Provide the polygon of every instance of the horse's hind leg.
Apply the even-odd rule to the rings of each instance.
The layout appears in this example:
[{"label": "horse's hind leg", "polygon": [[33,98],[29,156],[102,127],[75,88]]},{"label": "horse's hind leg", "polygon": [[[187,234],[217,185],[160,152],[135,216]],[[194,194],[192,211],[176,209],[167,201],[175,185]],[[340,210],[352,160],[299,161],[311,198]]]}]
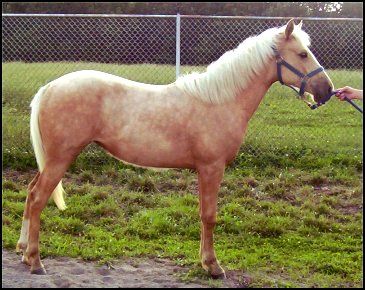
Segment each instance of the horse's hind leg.
[{"label": "horse's hind leg", "polygon": [[38,274],[45,274],[46,272],[41,262],[39,252],[39,241],[40,219],[40,215],[53,191],[62,178],[65,172],[68,168],[72,160],[70,159],[55,159],[47,161],[43,170],[40,174],[35,184],[29,193],[27,204],[28,208],[29,220],[28,245],[24,254],[24,261],[31,266],[31,273]]},{"label": "horse's hind leg", "polygon": [[22,226],[19,240],[18,240],[16,248],[16,252],[20,252],[24,253],[27,247],[28,243],[28,239],[29,221],[29,196],[31,191],[37,182],[41,172],[37,172],[36,176],[33,179],[28,186],[28,195],[26,199],[25,207],[23,215]]}]

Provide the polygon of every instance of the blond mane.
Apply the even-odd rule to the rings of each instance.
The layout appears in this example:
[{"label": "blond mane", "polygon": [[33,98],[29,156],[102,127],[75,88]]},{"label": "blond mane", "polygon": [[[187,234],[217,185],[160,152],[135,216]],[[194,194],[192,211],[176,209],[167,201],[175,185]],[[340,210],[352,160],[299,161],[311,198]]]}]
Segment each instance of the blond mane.
[{"label": "blond mane", "polygon": [[[176,82],[177,87],[181,89],[186,93],[207,102],[216,103],[222,103],[230,100],[234,98],[238,92],[244,90],[251,81],[254,75],[256,75],[263,69],[269,58],[273,56],[272,46],[276,45],[280,38],[281,33],[285,31],[285,26],[278,28],[271,28],[256,36],[250,37],[245,40],[236,48],[225,53],[216,61],[212,63],[207,67],[206,71],[201,73],[195,72],[179,77]],[[308,34],[303,31],[299,26],[296,25],[292,35],[305,46],[309,46],[310,43]]]}]

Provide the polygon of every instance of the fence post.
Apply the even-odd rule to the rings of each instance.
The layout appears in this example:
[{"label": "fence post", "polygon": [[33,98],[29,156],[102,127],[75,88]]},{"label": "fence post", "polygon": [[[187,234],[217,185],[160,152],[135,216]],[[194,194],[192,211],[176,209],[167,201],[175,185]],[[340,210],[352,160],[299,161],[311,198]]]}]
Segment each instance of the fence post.
[{"label": "fence post", "polygon": [[179,77],[180,73],[180,15],[181,14],[177,13],[176,20],[176,79]]}]

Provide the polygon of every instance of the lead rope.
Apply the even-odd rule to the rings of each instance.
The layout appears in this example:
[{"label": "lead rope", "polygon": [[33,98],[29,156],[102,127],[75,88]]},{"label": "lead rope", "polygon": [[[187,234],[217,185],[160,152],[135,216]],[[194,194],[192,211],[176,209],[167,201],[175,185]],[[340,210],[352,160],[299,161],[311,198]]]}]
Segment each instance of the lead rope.
[{"label": "lead rope", "polygon": [[350,99],[346,97],[344,99],[349,103],[356,109],[361,113],[363,114],[363,109],[358,106]]},{"label": "lead rope", "polygon": [[[324,98],[324,101],[322,100],[316,104],[313,104],[308,101],[304,99],[302,99],[308,106],[309,107],[313,110],[317,108],[322,105],[323,105],[334,95],[339,91],[336,90],[331,92]],[[361,108],[350,99],[348,97],[344,97],[344,100],[348,102],[350,104],[357,110],[361,113],[363,114],[363,109]]]}]

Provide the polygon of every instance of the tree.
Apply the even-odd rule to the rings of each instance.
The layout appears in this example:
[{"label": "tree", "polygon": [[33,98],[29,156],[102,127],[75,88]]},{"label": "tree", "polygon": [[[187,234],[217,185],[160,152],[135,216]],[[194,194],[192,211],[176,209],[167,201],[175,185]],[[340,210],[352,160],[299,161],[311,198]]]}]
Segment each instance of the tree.
[{"label": "tree", "polygon": [[174,14],[179,13],[183,15],[211,15],[234,16],[266,16],[321,17],[364,17],[362,12],[363,6],[363,2],[104,2],[100,3],[96,2],[34,2],[30,3],[24,2],[4,2],[3,7],[3,13],[91,13],[114,14]]}]

